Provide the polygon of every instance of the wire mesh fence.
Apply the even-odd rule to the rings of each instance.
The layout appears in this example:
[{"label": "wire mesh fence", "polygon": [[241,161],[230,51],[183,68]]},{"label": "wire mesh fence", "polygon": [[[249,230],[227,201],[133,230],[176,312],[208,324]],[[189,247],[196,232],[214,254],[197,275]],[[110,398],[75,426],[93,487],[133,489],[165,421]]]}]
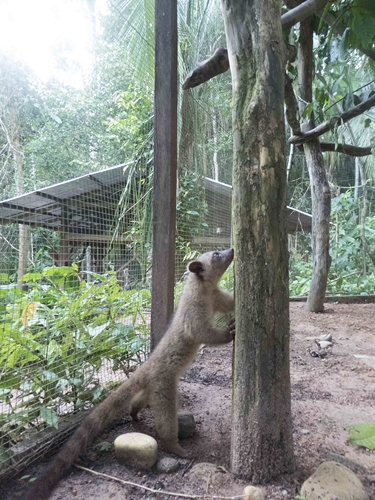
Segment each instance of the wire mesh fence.
[{"label": "wire mesh fence", "polygon": [[181,85],[186,75],[203,61],[212,56],[216,49],[226,46],[224,27],[220,6],[217,2],[209,1],[203,10],[199,2],[180,2],[179,19],[179,41],[181,49],[179,53],[179,117],[178,182],[176,260],[176,277],[182,276],[186,267],[186,261],[197,253],[214,249],[228,248],[231,243],[231,191],[230,187],[232,171],[231,104],[231,79],[229,71],[193,89],[183,91]]},{"label": "wire mesh fence", "polygon": [[[123,2],[113,1],[109,3],[110,15],[104,19],[95,48],[96,61],[91,80],[82,90],[55,84],[38,89],[27,69],[17,71],[8,60],[1,59],[0,77],[11,89],[18,80],[23,94],[15,97],[14,92],[1,94],[1,116],[4,124],[11,114],[24,129],[21,141],[17,143],[17,127],[2,136],[2,177],[0,209],[0,367],[0,478],[5,479],[56,448],[86,414],[78,410],[88,409],[134,370],[148,355],[152,268],[153,96],[154,60],[153,3]],[[179,99],[176,283],[183,278],[187,261],[200,252],[230,246],[231,139],[230,78],[228,73],[199,90],[180,92]],[[223,44],[224,32],[218,2],[209,2],[204,13],[197,2],[181,2],[179,6],[179,56],[180,84],[189,70]],[[20,104],[25,95],[31,104],[32,116]]]},{"label": "wire mesh fence", "polygon": [[[2,178],[0,212],[0,367],[0,478],[5,479],[58,446],[86,414],[78,411],[89,408],[126,377],[147,357],[149,346],[151,258],[152,144],[153,41],[152,4],[136,19],[133,6],[122,12],[120,2],[112,2],[110,15],[103,21],[103,33],[95,48],[96,62],[90,82],[83,90],[52,83],[36,90],[28,70],[18,72],[9,60],[1,59],[0,74],[2,82],[8,81],[9,92],[1,94],[1,119],[8,133],[1,135]],[[21,104],[24,97],[29,100],[36,123],[30,124],[30,116]],[[113,18],[127,30],[116,29]],[[21,96],[13,90],[20,81]]]}]

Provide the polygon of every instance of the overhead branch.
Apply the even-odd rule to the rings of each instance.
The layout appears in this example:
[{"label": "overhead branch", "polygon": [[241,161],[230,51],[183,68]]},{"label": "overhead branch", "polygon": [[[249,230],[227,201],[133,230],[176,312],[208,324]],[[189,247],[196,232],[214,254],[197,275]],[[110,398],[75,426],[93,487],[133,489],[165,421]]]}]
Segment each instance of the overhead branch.
[{"label": "overhead branch", "polygon": [[337,126],[341,125],[358,116],[362,114],[369,109],[375,106],[375,94],[373,96],[356,106],[338,116],[334,117],[324,122],[313,129],[293,136],[288,141],[293,144],[302,144],[310,140],[318,137],[322,135]]},{"label": "overhead branch", "polygon": [[346,154],[350,156],[359,157],[367,156],[371,154],[371,147],[362,147],[345,144],[338,144],[326,142],[320,142],[322,152],[337,152]]},{"label": "overhead branch", "polygon": [[182,85],[182,89],[185,90],[195,87],[229,70],[229,64],[228,53],[226,48],[218,48],[210,58],[198,64],[196,68],[188,74],[184,81]]},{"label": "overhead branch", "polygon": [[[297,137],[303,136],[300,126],[297,99],[292,84],[292,80],[286,73],[285,78],[285,96],[286,114],[287,121],[292,130],[292,133]],[[325,142],[321,142],[320,144],[322,152],[337,152],[346,154],[350,156],[359,157],[367,156],[371,154],[371,146],[365,147],[360,147],[346,144]],[[297,148],[303,151],[303,146],[300,144]]]},{"label": "overhead branch", "polygon": [[290,10],[281,16],[282,28],[287,29],[310,16],[312,14],[321,10],[325,7],[327,3],[334,3],[335,0],[307,0],[302,3],[294,8]]},{"label": "overhead branch", "polygon": [[[218,48],[211,57],[201,63],[187,75],[182,85],[183,91],[197,86],[229,70],[229,62],[227,50],[226,48]],[[332,3],[336,0],[307,0],[281,16],[282,29],[287,29],[296,24],[315,12],[317,12],[324,8],[327,3]]]}]

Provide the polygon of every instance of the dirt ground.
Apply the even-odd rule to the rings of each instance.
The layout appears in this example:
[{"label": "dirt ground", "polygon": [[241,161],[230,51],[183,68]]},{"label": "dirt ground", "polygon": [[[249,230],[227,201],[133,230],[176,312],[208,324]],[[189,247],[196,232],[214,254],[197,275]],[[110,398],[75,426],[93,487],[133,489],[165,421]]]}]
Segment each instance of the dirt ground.
[{"label": "dirt ground", "polygon": [[[261,487],[268,500],[291,499],[299,493],[301,484],[323,460],[338,460],[353,469],[361,479],[371,498],[375,500],[375,452],[347,444],[349,424],[375,421],[375,304],[327,304],[323,314],[306,313],[304,303],[291,303],[291,358],[292,404],[296,468],[295,474],[286,475],[270,484]],[[235,479],[230,473],[231,357],[231,345],[219,348],[204,348],[180,385],[180,407],[194,413],[197,423],[196,435],[182,443],[190,455],[191,459],[179,459],[180,470],[172,474],[159,474],[154,470],[142,472],[119,465],[115,459],[113,451],[100,451],[99,443],[113,441],[117,435],[132,431],[144,432],[156,437],[150,412],[147,408],[142,413],[142,421],[135,425],[127,417],[98,438],[87,454],[86,465],[98,472],[104,473],[154,489],[185,494],[188,499],[190,495],[211,495],[232,496],[241,494],[247,481]],[[60,483],[51,498],[55,500],[131,499],[152,498],[164,500],[176,497],[153,493],[74,469]],[[0,498],[8,500],[22,499],[28,481],[19,479],[28,473],[32,478],[43,472],[44,462],[30,468],[0,488]],[[334,345],[325,359],[311,357],[308,349],[315,349],[314,340],[327,333],[332,334]],[[200,474],[192,474],[193,465],[207,461],[221,467],[215,472],[205,472],[202,466]],[[160,445],[159,458],[168,455]]]}]

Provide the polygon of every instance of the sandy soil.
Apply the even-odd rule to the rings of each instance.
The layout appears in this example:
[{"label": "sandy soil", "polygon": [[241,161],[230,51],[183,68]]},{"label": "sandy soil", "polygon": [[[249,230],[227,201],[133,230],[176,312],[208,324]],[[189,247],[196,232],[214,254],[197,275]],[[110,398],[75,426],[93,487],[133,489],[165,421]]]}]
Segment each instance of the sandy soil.
[{"label": "sandy soil", "polygon": [[[348,426],[355,423],[375,421],[375,304],[326,304],[325,314],[306,313],[303,303],[291,303],[291,364],[293,421],[296,463],[295,474],[283,476],[269,485],[261,486],[267,498],[275,500],[295,498],[302,483],[322,461],[329,459],[339,460],[353,469],[361,479],[371,498],[375,500],[375,452],[347,444]],[[154,470],[142,473],[117,464],[113,451],[102,451],[98,443],[111,442],[121,433],[133,431],[145,432],[156,437],[150,411],[146,409],[142,413],[142,421],[135,425],[127,417],[103,434],[89,450],[85,464],[96,471],[108,474],[152,488],[189,495],[214,495],[231,496],[241,494],[246,482],[235,478],[230,474],[231,346],[219,348],[204,348],[180,385],[180,406],[194,413],[197,423],[196,434],[182,444],[190,453],[191,459],[180,459],[180,471],[169,475],[159,474]],[[55,500],[131,499],[152,498],[163,500],[174,497],[163,494],[155,494],[74,469],[60,483],[51,498]],[[27,473],[34,477],[43,472],[44,462],[30,468],[0,488],[0,498],[8,500],[21,499],[27,486],[27,480],[19,479]],[[314,340],[327,333],[332,333],[334,346],[325,359],[311,357],[308,349],[317,349]],[[193,465],[206,461],[221,467],[215,472],[192,474]],[[165,450],[160,446],[159,457],[166,456]]]}]

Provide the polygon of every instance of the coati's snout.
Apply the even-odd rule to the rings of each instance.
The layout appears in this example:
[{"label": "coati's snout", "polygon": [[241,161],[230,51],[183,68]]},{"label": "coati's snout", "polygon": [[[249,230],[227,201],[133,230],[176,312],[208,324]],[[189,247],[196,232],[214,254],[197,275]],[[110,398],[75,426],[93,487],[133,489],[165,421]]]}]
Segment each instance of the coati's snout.
[{"label": "coati's snout", "polygon": [[232,249],[223,250],[223,251],[214,252],[214,255],[217,254],[226,262],[228,262],[228,267],[233,260],[234,256],[234,249],[230,248]]},{"label": "coati's snout", "polygon": [[222,276],[233,260],[234,256],[234,249],[227,249],[227,250],[207,252],[201,255],[198,260],[191,262],[188,266],[188,270],[196,275],[201,280],[215,283],[219,281]]},{"label": "coati's snout", "polygon": [[234,257],[234,250],[232,249],[228,249],[226,250],[218,251],[214,251],[212,254],[212,264],[213,270],[217,270],[217,272],[223,274],[232,262]]}]

